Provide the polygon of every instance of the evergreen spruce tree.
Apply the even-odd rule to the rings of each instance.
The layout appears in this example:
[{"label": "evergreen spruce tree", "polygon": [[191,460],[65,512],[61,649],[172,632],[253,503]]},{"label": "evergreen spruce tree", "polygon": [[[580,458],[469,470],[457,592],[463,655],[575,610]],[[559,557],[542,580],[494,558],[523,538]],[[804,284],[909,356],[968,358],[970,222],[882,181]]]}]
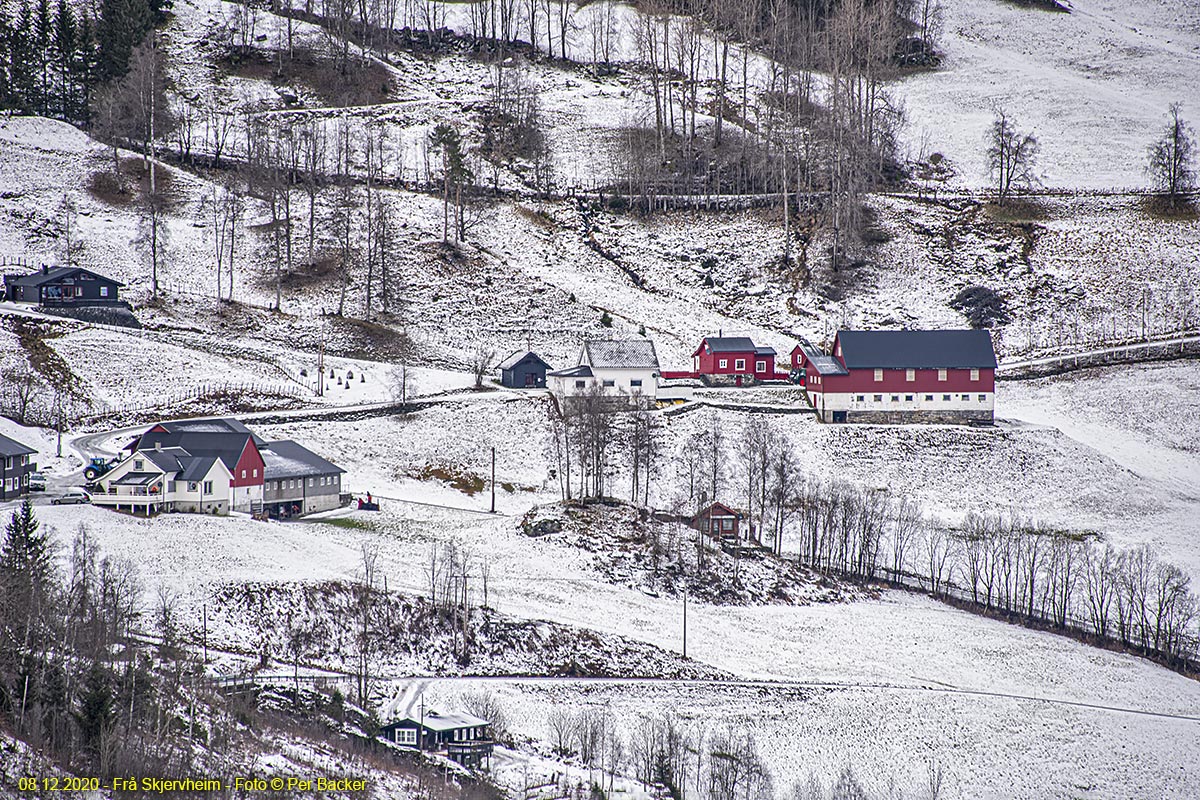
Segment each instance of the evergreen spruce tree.
[{"label": "evergreen spruce tree", "polygon": [[49,540],[46,534],[40,531],[40,524],[35,516],[31,499],[26,498],[19,509],[13,512],[5,532],[5,538],[0,550],[0,587],[5,595],[1,601],[6,609],[7,623],[24,627],[30,616],[34,614],[41,600],[48,595],[52,571],[52,560]]},{"label": "evergreen spruce tree", "polygon": [[36,112],[44,116],[50,113],[52,93],[51,79],[52,45],[54,38],[55,21],[50,0],[38,0],[34,10],[31,52],[35,85],[35,94],[30,105]]},{"label": "evergreen spruce tree", "polygon": [[57,89],[55,111],[64,119],[75,119],[76,87],[77,79],[72,67],[77,59],[78,39],[78,24],[72,6],[65,0],[59,0],[55,9],[55,19],[53,43]]},{"label": "evergreen spruce tree", "polygon": [[75,719],[83,746],[94,755],[99,755],[104,738],[111,730],[115,716],[114,694],[109,673],[101,661],[94,661],[84,677],[79,696],[79,707],[75,714]]},{"label": "evergreen spruce tree", "polygon": [[128,69],[131,54],[135,46],[140,43],[153,24],[153,15],[147,0],[101,0],[100,13],[96,35],[98,46],[98,66],[102,80],[122,77]]}]

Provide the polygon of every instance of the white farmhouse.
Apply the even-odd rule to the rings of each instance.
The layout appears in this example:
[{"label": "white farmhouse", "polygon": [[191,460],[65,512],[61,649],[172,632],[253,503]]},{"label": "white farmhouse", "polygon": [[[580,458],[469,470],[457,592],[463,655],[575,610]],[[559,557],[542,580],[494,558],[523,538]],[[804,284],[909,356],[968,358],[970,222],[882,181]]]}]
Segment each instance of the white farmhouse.
[{"label": "white farmhouse", "polygon": [[577,365],[547,374],[548,387],[561,399],[584,394],[598,386],[605,394],[627,397],[630,401],[653,402],[657,396],[660,367],[653,342],[645,339],[599,340],[585,342],[582,348]]},{"label": "white farmhouse", "polygon": [[164,511],[180,511],[197,513],[226,514],[233,505],[232,473],[218,456],[195,456],[180,447],[162,447],[159,442],[154,447],[136,451],[100,479],[92,497],[92,503],[136,514],[152,515]]}]

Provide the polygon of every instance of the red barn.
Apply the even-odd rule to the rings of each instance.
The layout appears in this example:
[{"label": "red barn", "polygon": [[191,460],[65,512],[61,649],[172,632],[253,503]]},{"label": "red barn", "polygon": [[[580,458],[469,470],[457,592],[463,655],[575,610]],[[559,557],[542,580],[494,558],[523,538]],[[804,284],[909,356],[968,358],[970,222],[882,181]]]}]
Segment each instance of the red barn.
[{"label": "red barn", "polygon": [[821,420],[828,422],[907,423],[989,423],[994,421],[995,354],[989,330],[850,331],[842,330],[835,337],[832,355],[827,355],[803,339],[792,352],[793,367],[804,374],[807,397]]},{"label": "red barn", "polygon": [[775,371],[776,351],[770,347],[756,346],[749,337],[705,337],[693,355],[693,370],[697,375],[714,377],[730,376],[739,387],[744,379],[767,380],[779,379]]}]

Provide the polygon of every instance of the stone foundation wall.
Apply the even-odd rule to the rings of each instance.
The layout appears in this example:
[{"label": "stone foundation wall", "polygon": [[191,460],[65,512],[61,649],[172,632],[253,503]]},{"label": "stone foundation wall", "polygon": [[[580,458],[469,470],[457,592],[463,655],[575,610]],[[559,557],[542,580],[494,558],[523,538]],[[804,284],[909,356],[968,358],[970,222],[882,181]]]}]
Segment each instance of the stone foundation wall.
[{"label": "stone foundation wall", "polygon": [[[985,411],[979,410],[940,411],[930,410],[908,411],[852,411],[847,412],[847,422],[852,423],[889,424],[956,424],[981,423],[992,424],[994,420],[994,412],[990,410]],[[829,419],[833,414],[828,413]]]}]

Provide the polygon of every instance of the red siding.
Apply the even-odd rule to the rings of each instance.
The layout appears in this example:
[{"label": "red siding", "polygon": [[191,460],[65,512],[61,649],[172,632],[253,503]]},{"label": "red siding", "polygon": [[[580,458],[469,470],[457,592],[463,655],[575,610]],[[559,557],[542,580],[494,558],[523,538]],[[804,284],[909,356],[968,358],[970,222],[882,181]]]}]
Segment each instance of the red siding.
[{"label": "red siding", "polygon": [[[760,377],[775,378],[775,365],[774,356],[767,355],[759,356],[753,351],[712,353],[707,351],[706,339],[693,355],[693,359],[698,359],[697,370],[700,374],[756,375]],[[760,360],[764,362],[764,370],[758,370],[756,363]],[[736,366],[738,359],[745,361],[743,366],[740,370]],[[721,359],[726,361],[726,367],[719,366]]]},{"label": "red siding", "polygon": [[[253,440],[248,438],[244,449],[233,471],[233,478],[230,486],[237,487],[264,485],[264,462]],[[245,470],[245,478],[240,477]]]},{"label": "red siding", "polygon": [[946,380],[939,380],[937,369],[919,369],[914,371],[914,381],[907,380],[906,370],[883,369],[883,381],[874,380],[875,370],[871,369],[852,370],[843,388],[828,390],[867,393],[871,392],[882,393],[923,392],[927,393],[944,392],[994,392],[994,369],[979,369],[979,380],[971,381],[969,369],[946,369]]}]

